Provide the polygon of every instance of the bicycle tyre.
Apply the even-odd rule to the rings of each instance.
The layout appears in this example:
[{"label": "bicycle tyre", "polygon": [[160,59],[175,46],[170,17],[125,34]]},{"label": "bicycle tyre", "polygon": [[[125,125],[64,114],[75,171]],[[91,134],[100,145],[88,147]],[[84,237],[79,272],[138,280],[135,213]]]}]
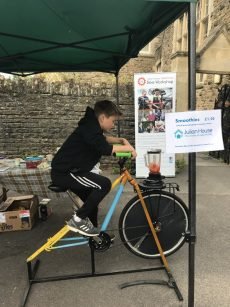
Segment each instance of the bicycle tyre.
[{"label": "bicycle tyre", "polygon": [[[168,256],[174,253],[180,248],[181,248],[185,241],[185,233],[188,229],[188,210],[184,202],[178,197],[176,195],[166,191],[154,190],[152,191],[147,191],[142,194],[152,221],[165,256]],[[119,221],[119,231],[121,239],[127,249],[136,255],[145,258],[160,258],[160,254],[156,245],[138,196],[136,196],[130,200],[124,208],[121,213]]]}]

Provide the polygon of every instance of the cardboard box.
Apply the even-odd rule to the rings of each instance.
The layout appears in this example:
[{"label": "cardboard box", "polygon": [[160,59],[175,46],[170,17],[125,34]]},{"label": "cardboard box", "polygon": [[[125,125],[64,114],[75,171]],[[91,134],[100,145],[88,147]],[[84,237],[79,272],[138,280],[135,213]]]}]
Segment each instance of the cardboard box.
[{"label": "cardboard box", "polygon": [[29,230],[33,227],[36,218],[38,214],[38,207],[39,201],[37,196],[33,195],[28,195],[26,196],[8,197],[5,201],[0,204],[0,232],[14,231],[19,230]]}]

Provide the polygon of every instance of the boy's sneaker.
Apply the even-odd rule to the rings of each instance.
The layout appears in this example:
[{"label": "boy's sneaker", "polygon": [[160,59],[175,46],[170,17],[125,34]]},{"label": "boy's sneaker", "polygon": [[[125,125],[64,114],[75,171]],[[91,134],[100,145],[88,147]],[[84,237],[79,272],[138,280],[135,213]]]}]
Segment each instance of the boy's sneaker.
[{"label": "boy's sneaker", "polygon": [[91,237],[92,236],[98,236],[100,232],[101,231],[97,228],[93,226],[93,225],[88,218],[84,219],[82,219],[78,222],[72,217],[67,223],[67,224],[71,231],[77,232],[83,235]]}]

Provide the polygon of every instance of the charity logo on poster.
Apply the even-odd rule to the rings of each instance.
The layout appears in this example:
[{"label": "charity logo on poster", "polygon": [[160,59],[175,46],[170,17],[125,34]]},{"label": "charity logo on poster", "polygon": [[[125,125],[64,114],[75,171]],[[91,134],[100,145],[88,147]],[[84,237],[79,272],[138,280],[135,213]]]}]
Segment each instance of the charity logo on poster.
[{"label": "charity logo on poster", "polygon": [[136,177],[147,177],[149,171],[147,166],[146,168],[144,157],[149,150],[157,149],[161,149],[161,174],[167,176],[175,176],[175,155],[166,153],[165,146],[165,134],[166,130],[165,125],[165,117],[167,113],[171,113],[175,111],[176,83],[176,73],[139,73],[134,75],[135,107],[135,140],[137,153],[138,155],[136,159]]}]

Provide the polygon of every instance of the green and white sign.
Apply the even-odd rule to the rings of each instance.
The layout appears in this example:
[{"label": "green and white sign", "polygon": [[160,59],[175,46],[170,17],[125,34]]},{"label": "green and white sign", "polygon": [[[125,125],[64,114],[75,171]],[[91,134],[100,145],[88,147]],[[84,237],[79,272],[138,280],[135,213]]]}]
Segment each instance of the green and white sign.
[{"label": "green and white sign", "polygon": [[170,113],[166,114],[165,120],[166,132],[166,153],[179,153],[198,152],[209,151],[222,150],[224,149],[223,144],[221,124],[221,110],[206,110],[204,111],[194,111],[184,112]]}]

